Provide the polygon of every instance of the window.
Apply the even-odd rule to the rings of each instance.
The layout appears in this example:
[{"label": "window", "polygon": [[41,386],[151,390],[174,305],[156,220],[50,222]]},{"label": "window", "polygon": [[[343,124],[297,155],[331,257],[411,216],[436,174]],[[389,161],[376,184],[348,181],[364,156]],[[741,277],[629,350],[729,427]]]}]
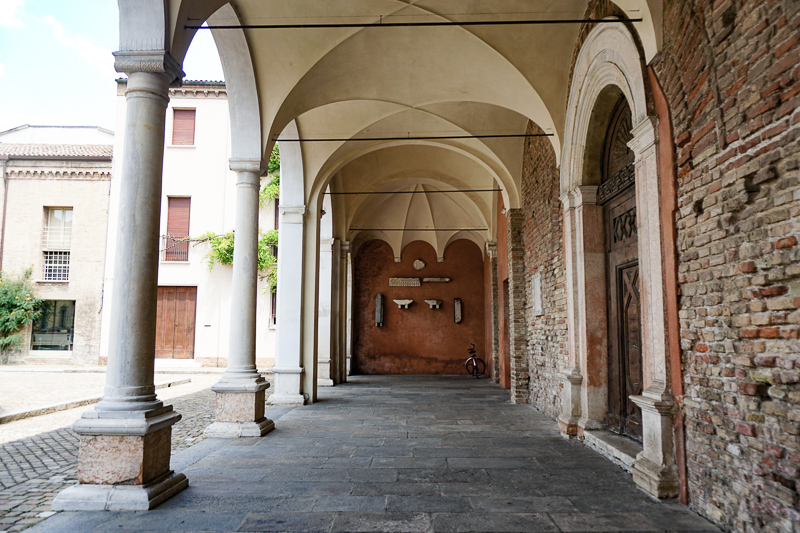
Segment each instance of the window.
[{"label": "window", "polygon": [[172,145],[194,145],[195,123],[196,109],[173,109],[173,130]]},{"label": "window", "polygon": [[75,301],[57,300],[44,300],[42,308],[42,315],[33,325],[31,350],[72,350],[74,333]]},{"label": "window", "polygon": [[71,235],[73,216],[72,208],[60,208],[47,208],[45,225],[43,235],[43,280],[50,281],[69,281],[69,274]]},{"label": "window", "polygon": [[167,234],[163,237],[162,248],[164,251],[162,258],[163,261],[188,261],[189,243],[188,239],[189,235],[191,198],[187,197],[168,197],[168,206]]}]

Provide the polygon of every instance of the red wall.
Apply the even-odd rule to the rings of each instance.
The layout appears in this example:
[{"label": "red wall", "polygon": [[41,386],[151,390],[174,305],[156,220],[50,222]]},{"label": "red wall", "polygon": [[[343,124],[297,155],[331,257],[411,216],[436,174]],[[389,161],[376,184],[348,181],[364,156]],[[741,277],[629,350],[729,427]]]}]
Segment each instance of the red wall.
[{"label": "red wall", "polygon": [[[486,361],[486,354],[482,353],[485,343],[484,268],[482,251],[472,241],[460,240],[454,242],[445,250],[445,262],[437,262],[436,252],[429,244],[419,241],[409,243],[403,251],[402,263],[395,263],[391,247],[383,241],[375,240],[366,243],[359,249],[354,262],[353,355],[353,368],[355,374],[467,374],[464,365],[470,343],[476,344],[480,357]],[[419,287],[388,287],[389,277],[451,277],[450,283],[424,283]],[[375,298],[378,293],[384,294],[384,326],[376,327],[374,322]],[[462,298],[462,324],[454,323],[454,298]],[[392,299],[413,299],[414,303],[407,309],[399,309]],[[425,298],[443,300],[441,309],[431,310],[425,302]],[[421,258],[426,264],[426,268],[418,271],[413,268],[413,261]]]}]

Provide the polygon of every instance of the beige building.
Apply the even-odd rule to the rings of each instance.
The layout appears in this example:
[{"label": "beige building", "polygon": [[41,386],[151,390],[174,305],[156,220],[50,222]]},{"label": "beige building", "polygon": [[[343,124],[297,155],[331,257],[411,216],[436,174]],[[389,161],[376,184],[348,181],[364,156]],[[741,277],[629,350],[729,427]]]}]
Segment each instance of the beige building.
[{"label": "beige building", "polygon": [[7,356],[12,363],[97,364],[99,358],[104,258],[113,147],[113,132],[95,127],[52,127],[27,125],[0,133],[0,160],[3,180],[0,249],[0,270],[13,277],[31,267],[38,297],[45,301],[43,316],[29,327],[24,347]]}]

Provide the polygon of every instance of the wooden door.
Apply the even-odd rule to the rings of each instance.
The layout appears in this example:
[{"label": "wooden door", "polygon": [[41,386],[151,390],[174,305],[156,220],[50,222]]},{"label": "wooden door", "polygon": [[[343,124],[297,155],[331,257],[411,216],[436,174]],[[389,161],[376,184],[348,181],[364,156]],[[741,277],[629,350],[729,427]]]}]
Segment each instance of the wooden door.
[{"label": "wooden door", "polygon": [[194,356],[194,347],[197,287],[158,287],[157,321],[156,336],[156,358],[166,358],[189,359]]},{"label": "wooden door", "polygon": [[631,115],[626,101],[622,97],[613,111],[605,144],[603,164],[603,181],[598,191],[598,199],[604,205],[608,304],[608,409],[606,420],[610,430],[642,440],[641,411],[629,398],[642,393],[643,385],[640,310],[640,290],[636,217],[634,155],[627,145],[631,138]]}]

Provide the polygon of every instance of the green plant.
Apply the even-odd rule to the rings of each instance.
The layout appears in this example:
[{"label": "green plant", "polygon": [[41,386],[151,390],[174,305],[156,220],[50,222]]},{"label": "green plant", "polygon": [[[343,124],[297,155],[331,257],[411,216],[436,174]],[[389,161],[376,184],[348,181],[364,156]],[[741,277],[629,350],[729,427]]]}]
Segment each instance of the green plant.
[{"label": "green plant", "polygon": [[[15,279],[7,277],[4,272],[0,272],[0,353],[5,354],[8,350],[16,348],[23,344],[25,340],[22,329],[41,315],[41,307],[42,301],[35,296],[35,288],[30,280],[32,271],[28,269]],[[8,358],[4,355],[2,363],[6,363]]]},{"label": "green plant", "polygon": [[267,183],[259,190],[259,206],[262,208],[269,205],[271,201],[279,197],[279,192],[280,178],[279,174],[280,166],[280,153],[276,142],[273,147],[267,167],[268,175],[263,179],[268,179]]},{"label": "green plant", "polygon": [[[262,274],[261,278],[266,281],[270,292],[274,292],[277,282],[276,260],[274,249],[278,241],[278,230],[269,230],[265,232],[259,232],[258,249],[258,269]],[[234,231],[222,235],[217,235],[212,232],[208,232],[200,236],[196,241],[201,242],[209,242],[211,249],[205,257],[210,271],[213,270],[214,264],[233,265],[234,239]]]}]

